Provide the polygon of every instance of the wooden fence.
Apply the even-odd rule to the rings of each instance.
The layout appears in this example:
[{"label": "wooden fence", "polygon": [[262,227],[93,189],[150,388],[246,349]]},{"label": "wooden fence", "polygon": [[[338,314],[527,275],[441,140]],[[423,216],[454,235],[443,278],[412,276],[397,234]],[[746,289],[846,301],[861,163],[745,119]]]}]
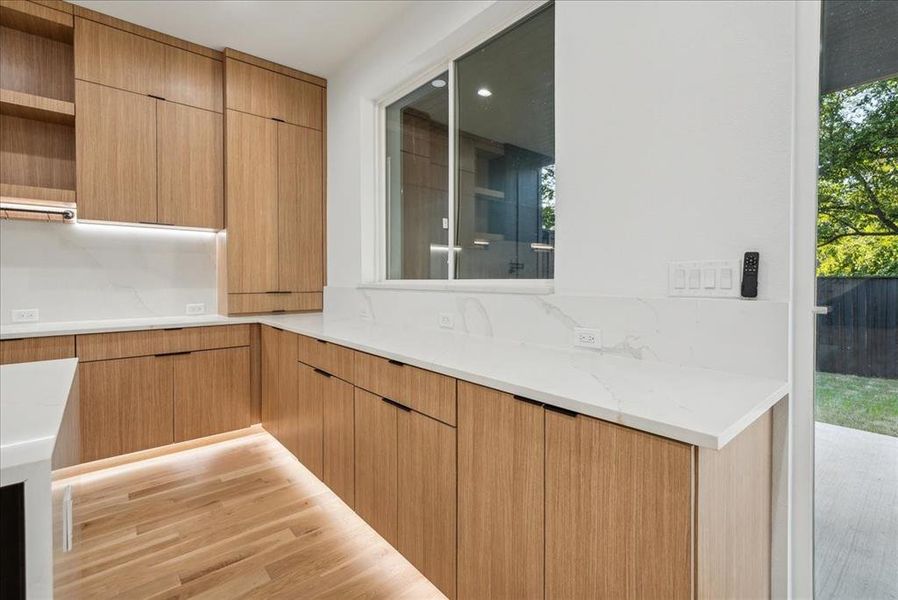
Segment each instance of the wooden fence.
[{"label": "wooden fence", "polygon": [[817,305],[830,307],[829,314],[818,317],[817,328],[817,370],[826,372],[849,374],[871,377],[898,378],[898,277],[851,278],[831,277],[819,277],[817,281]]}]

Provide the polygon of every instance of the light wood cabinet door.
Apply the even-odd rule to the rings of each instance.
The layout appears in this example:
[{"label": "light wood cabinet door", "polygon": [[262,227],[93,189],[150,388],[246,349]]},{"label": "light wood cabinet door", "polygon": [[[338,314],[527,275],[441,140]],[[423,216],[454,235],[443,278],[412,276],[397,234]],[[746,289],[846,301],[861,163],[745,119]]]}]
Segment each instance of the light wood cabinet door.
[{"label": "light wood cabinet door", "polygon": [[455,597],[456,581],[456,429],[416,412],[406,410],[398,413],[398,506],[397,549],[450,599]]},{"label": "light wood cabinet door", "polygon": [[[75,58],[74,62],[75,78],[145,95],[149,94],[164,97],[165,45],[140,36],[82,18],[75,17]],[[78,119],[82,116],[82,108],[78,102]]]},{"label": "light wood cabinet door", "polygon": [[159,100],[157,107],[157,154],[158,176],[157,181],[158,223],[202,228],[221,229],[223,225],[223,147],[222,114]]},{"label": "light wood cabinet door", "polygon": [[229,293],[242,293],[278,291],[278,198],[277,123],[271,120],[234,111],[227,111],[226,156],[227,188],[227,269]]},{"label": "light wood cabinet door", "polygon": [[297,424],[298,414],[297,334],[282,330],[278,334],[278,374],[279,380],[277,410],[278,421],[277,430],[277,438],[291,453],[297,456],[298,432]]},{"label": "light wood cabinet door", "polygon": [[83,81],[76,81],[76,104],[79,109],[76,124],[77,189],[78,215],[80,219],[131,222],[157,222],[156,190],[156,99]]},{"label": "light wood cabinet door", "polygon": [[279,119],[292,124],[320,130],[323,124],[324,89],[319,86],[234,59],[225,59],[227,97],[227,108],[271,119]]},{"label": "light wood cabinet door", "polygon": [[81,461],[85,462],[173,443],[172,419],[172,367],[169,357],[144,357],[91,362],[80,364],[80,387]]},{"label": "light wood cabinet door", "polygon": [[317,477],[323,480],[323,404],[327,389],[327,377],[316,372],[313,368],[298,362],[296,364],[298,382],[297,387],[295,426],[296,436],[296,449],[295,454],[299,461],[305,466]]},{"label": "light wood cabinet door", "polygon": [[171,356],[174,372],[174,427],[175,441],[183,441],[250,426],[250,351],[248,347],[224,349],[194,352]]},{"label": "light wood cabinet door", "polygon": [[279,438],[278,424],[279,420],[279,391],[280,385],[279,368],[280,330],[266,325],[261,325],[261,422],[264,428],[275,438]]},{"label": "light wood cabinet door", "polygon": [[515,399],[510,395],[464,382],[458,382],[458,599],[499,598],[531,599],[544,597],[544,494],[545,472],[544,441],[544,409],[540,406]]},{"label": "light wood cabinet door", "polygon": [[354,389],[352,384],[332,376],[327,379],[322,409],[323,423],[323,451],[322,480],[351,507],[354,505],[355,488],[354,483],[354,405],[353,397]]},{"label": "light wood cabinet door", "polygon": [[163,44],[163,76],[161,96],[167,100],[219,113],[223,111],[222,98],[222,73],[223,69],[221,61],[186,50]]},{"label": "light wood cabinet door", "polygon": [[587,417],[562,414],[546,410],[546,598],[684,598],[692,598],[692,525],[693,455],[691,446]]},{"label": "light wood cabinet door", "polygon": [[397,433],[399,409],[389,404],[379,397],[355,387],[355,511],[391,544],[396,548],[398,539],[398,504],[397,500],[398,462]]},{"label": "light wood cabinet door", "polygon": [[324,227],[323,208],[323,194],[322,133],[318,131],[285,123],[278,123],[278,286],[281,291],[321,291],[323,287],[323,231]]}]

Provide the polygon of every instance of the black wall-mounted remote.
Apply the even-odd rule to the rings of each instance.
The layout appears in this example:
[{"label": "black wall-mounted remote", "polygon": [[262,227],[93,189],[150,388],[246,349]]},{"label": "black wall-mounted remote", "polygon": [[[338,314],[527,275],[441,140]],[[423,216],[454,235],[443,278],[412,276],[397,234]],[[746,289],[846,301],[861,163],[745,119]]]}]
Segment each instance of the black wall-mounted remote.
[{"label": "black wall-mounted remote", "polygon": [[758,284],[759,252],[745,252],[743,260],[743,266],[741,286],[741,296],[745,298],[756,298],[758,294],[757,288]]}]

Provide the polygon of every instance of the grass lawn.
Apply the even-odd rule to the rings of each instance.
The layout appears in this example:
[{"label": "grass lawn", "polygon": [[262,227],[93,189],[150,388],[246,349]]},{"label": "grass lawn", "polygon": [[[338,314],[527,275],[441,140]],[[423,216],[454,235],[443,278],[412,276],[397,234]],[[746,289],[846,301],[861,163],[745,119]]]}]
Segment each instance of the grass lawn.
[{"label": "grass lawn", "polygon": [[832,424],[894,436],[898,437],[898,379],[871,378],[818,372],[816,376],[816,420]]}]

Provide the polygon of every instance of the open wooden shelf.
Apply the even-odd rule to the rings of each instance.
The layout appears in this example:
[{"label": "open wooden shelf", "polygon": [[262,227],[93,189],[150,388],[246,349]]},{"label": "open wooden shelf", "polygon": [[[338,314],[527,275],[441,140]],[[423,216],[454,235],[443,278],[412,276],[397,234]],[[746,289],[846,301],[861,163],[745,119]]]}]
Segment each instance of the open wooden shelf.
[{"label": "open wooden shelf", "polygon": [[0,114],[53,123],[73,126],[75,121],[75,106],[73,102],[44,97],[8,89],[0,89]]},{"label": "open wooden shelf", "polygon": [[35,35],[70,44],[73,42],[73,32],[74,20],[71,10],[65,12],[40,4],[18,0],[0,0],[0,26],[7,27]]},{"label": "open wooden shelf", "polygon": [[5,203],[30,204],[63,208],[75,208],[76,192],[72,189],[63,189],[11,184],[7,183],[0,183],[0,201]]}]

